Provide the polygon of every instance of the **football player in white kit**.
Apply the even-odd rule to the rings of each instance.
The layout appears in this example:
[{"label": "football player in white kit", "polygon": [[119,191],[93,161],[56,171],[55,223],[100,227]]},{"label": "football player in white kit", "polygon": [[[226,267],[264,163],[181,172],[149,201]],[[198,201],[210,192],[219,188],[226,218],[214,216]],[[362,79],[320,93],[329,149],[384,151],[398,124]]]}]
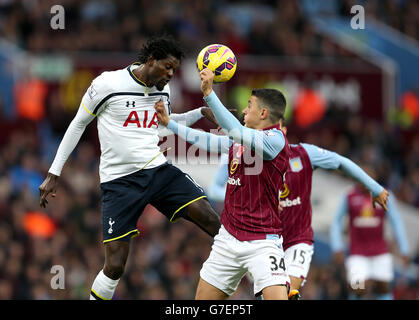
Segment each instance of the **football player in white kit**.
[{"label": "football player in white kit", "polygon": [[[93,282],[90,299],[111,300],[124,269],[129,251],[130,238],[138,234],[137,221],[145,206],[150,203],[172,221],[184,218],[194,223],[211,236],[216,236],[220,227],[219,217],[209,203],[203,191],[190,176],[168,163],[159,146],[159,134],[164,128],[160,128],[154,106],[156,102],[162,101],[170,114],[170,90],[168,83],[178,68],[184,54],[178,43],[168,35],[156,38],[149,39],[140,51],[139,62],[122,69],[103,73],[93,80],[83,97],[76,116],[70,124],[60,144],[57,153],[46,178],[40,187],[40,207],[46,207],[48,195],[56,196],[58,178],[67,159],[77,144],[87,125],[96,117],[101,151],[99,172],[102,195],[102,222],[105,257],[104,266]],[[201,107],[181,115],[172,115],[172,118],[190,125],[200,119],[204,111]]]}]

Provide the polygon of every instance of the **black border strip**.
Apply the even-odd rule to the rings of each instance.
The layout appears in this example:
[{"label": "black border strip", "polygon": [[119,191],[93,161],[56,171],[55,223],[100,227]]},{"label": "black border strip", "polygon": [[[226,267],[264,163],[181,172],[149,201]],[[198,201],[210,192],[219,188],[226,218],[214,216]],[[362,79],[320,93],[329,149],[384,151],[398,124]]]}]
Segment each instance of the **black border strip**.
[{"label": "black border strip", "polygon": [[[100,107],[109,99],[115,96],[123,95],[140,96],[145,96],[145,94],[144,93],[132,92],[115,92],[117,93],[112,93],[103,98],[95,108],[93,112],[94,115],[96,115]],[[160,95],[167,96],[169,99],[169,94],[166,92],[162,92],[160,93],[156,92],[154,93],[149,93],[148,96],[156,96]]]}]

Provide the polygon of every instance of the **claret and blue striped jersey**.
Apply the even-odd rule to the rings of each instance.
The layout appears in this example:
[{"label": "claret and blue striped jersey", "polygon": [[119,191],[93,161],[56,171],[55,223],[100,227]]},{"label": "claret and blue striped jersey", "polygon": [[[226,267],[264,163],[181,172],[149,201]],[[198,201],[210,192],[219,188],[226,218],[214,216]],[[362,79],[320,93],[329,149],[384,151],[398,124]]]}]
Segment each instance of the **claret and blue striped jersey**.
[{"label": "claret and blue striped jersey", "polygon": [[281,236],[282,228],[278,207],[279,201],[279,195],[283,190],[284,177],[288,167],[289,149],[287,139],[278,126],[257,130],[244,127],[222,104],[214,92],[204,98],[212,110],[218,122],[227,136],[220,136],[182,126],[171,119],[167,127],[182,138],[200,148],[213,152],[229,153],[228,166],[229,172],[224,209],[221,215],[221,222],[229,233],[241,241],[264,239],[269,235]]}]

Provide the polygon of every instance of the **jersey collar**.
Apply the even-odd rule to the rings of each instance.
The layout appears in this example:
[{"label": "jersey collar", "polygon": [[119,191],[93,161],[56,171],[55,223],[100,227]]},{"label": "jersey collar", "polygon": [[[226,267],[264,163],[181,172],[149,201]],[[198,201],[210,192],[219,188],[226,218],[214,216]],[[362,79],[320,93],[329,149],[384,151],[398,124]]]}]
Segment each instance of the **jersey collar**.
[{"label": "jersey collar", "polygon": [[148,88],[146,84],[142,81],[137,78],[131,70],[133,66],[138,66],[142,64],[139,62],[135,62],[133,63],[127,67],[128,72],[134,81],[141,85],[142,86],[146,88]]},{"label": "jersey collar", "polygon": [[278,124],[276,124],[262,129],[263,131],[267,130],[276,129],[281,130],[280,125]]}]

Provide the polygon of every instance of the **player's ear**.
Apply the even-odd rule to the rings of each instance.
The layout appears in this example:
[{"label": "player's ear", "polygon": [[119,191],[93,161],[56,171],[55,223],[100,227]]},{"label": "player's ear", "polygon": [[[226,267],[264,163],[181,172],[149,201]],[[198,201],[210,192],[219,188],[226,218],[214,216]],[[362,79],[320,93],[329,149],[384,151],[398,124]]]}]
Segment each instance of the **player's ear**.
[{"label": "player's ear", "polygon": [[154,65],[155,59],[152,55],[150,55],[147,60],[146,64],[150,67],[152,67]]},{"label": "player's ear", "polygon": [[262,108],[261,111],[260,115],[262,120],[264,120],[268,118],[269,114],[269,112],[267,108]]}]

